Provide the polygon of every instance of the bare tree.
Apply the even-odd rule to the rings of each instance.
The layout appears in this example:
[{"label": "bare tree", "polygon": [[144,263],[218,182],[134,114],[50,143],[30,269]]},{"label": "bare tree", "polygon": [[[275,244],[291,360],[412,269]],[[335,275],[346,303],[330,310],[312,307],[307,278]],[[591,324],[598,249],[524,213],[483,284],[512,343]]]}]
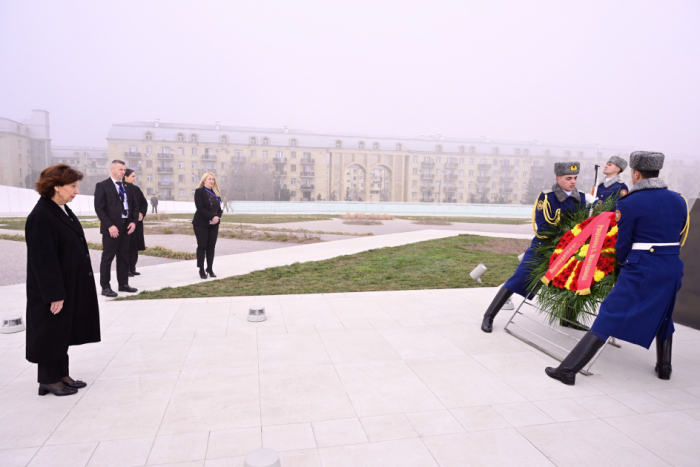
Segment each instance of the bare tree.
[{"label": "bare tree", "polygon": [[230,196],[230,200],[235,200],[270,201],[276,198],[274,177],[271,172],[261,169],[246,169],[238,172],[231,177],[229,182],[225,189]]}]

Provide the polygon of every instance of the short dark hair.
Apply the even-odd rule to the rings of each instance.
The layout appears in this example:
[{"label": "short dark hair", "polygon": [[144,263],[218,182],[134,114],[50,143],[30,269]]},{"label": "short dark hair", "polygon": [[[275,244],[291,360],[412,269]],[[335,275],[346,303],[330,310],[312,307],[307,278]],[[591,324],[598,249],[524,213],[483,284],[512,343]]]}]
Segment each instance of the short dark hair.
[{"label": "short dark hair", "polygon": [[35,184],[36,190],[42,197],[51,198],[54,196],[55,192],[54,188],[71,184],[78,181],[82,180],[84,176],[81,172],[74,169],[70,166],[66,164],[57,164],[46,168],[42,171],[37,182]]},{"label": "short dark hair", "polygon": [[658,170],[640,170],[634,169],[632,170],[637,170],[642,176],[643,179],[656,178],[659,176],[660,171]]},{"label": "short dark hair", "polygon": [[116,159],[114,160],[113,160],[111,164],[114,165],[112,164],[117,164],[126,165],[126,163],[125,162],[121,160]]},{"label": "short dark hair", "polygon": [[129,168],[128,167],[125,171],[125,177],[129,177],[131,174],[135,172],[133,169]]}]

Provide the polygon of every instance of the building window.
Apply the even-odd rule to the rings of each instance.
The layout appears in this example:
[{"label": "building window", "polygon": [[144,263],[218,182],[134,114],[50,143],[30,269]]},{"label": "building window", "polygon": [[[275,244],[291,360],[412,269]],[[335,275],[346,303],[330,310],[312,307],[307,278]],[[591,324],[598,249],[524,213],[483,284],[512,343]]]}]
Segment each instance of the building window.
[{"label": "building window", "polygon": [[197,168],[197,162],[192,162],[191,164],[191,168],[196,170]]},{"label": "building window", "polygon": [[436,169],[436,175],[439,176],[441,175],[441,171],[440,169]]},{"label": "building window", "polygon": [[464,183],[463,181],[459,181],[459,187],[462,188],[464,187]]},{"label": "building window", "polygon": [[291,178],[290,180],[290,184],[292,185],[296,185],[296,178]]},{"label": "building window", "polygon": [[514,152],[515,155],[520,155],[520,148],[516,148]]},{"label": "building window", "polygon": [[291,157],[292,159],[296,159],[296,152],[291,152]]},{"label": "building window", "polygon": [[194,174],[191,176],[191,180],[193,184],[194,183],[197,182],[196,177]]},{"label": "building window", "polygon": [[185,191],[184,189],[180,189],[179,188],[178,193],[180,197],[184,197],[185,195]]},{"label": "building window", "polygon": [[178,175],[178,182],[183,183],[185,182],[185,176],[183,175]]},{"label": "building window", "polygon": [[402,143],[396,143],[396,150],[398,151],[402,151]]},{"label": "building window", "polygon": [[221,143],[228,143],[228,137],[225,135],[221,135],[220,140]]},{"label": "building window", "polygon": [[268,145],[269,143],[269,139],[267,137],[263,137],[262,140],[262,145]]},{"label": "building window", "polygon": [[146,153],[148,154],[152,154],[153,152],[153,147],[151,146],[147,146],[146,149]]},{"label": "building window", "polygon": [[342,148],[342,141],[340,140],[336,140],[335,143],[335,148]]},{"label": "building window", "polygon": [[459,159],[459,163],[460,165],[464,165],[465,163],[465,158],[463,157]]},{"label": "building window", "polygon": [[153,166],[153,161],[149,160],[147,160],[146,163],[146,168],[152,168]]},{"label": "building window", "polygon": [[198,136],[195,134],[191,134],[190,137],[190,142],[197,142],[198,140]]},{"label": "building window", "polygon": [[128,151],[130,153],[137,153],[138,151],[138,147],[136,146],[129,146]]},{"label": "building window", "polygon": [[469,173],[468,171],[469,176],[474,176],[474,170],[469,170]]},{"label": "building window", "polygon": [[268,164],[264,164],[263,163],[262,168],[264,171],[268,171]]},{"label": "building window", "polygon": [[520,160],[518,159],[519,160],[515,160],[515,166],[519,166],[520,164]]},{"label": "building window", "polygon": [[492,184],[491,188],[493,189],[497,188],[497,184],[496,182],[492,182]]},{"label": "building window", "polygon": [[546,156],[550,156],[551,155],[551,151],[548,149],[547,148],[544,152],[545,157]]},{"label": "building window", "polygon": [[514,173],[514,178],[518,178],[519,174],[518,170],[517,172],[516,170]]},{"label": "building window", "polygon": [[180,155],[184,155],[184,147],[178,147],[178,154]]},{"label": "building window", "polygon": [[418,170],[417,168],[413,168],[413,172],[412,173],[413,175],[417,175],[418,174]]},{"label": "building window", "polygon": [[291,139],[290,142],[290,146],[297,146],[297,140],[295,139]]},{"label": "building window", "polygon": [[191,155],[197,155],[197,149],[196,147],[192,147],[191,150]]},{"label": "building window", "polygon": [[413,180],[412,182],[412,186],[415,187],[417,187],[417,180]]},{"label": "building window", "polygon": [[441,163],[441,157],[437,157],[436,159],[436,163]]},{"label": "building window", "polygon": [[458,199],[461,200],[463,200],[463,193],[459,193],[458,195]]},{"label": "building window", "polygon": [[365,145],[364,141],[360,141],[358,144],[358,148],[361,149],[365,149]]},{"label": "building window", "polygon": [[529,149],[524,149],[523,152],[524,155],[529,155]]},{"label": "building window", "polygon": [[178,168],[180,169],[184,169],[185,167],[185,163],[183,161],[179,161],[178,164]]},{"label": "building window", "polygon": [[145,139],[148,140],[152,140],[153,138],[153,134],[150,132],[146,132],[145,135]]},{"label": "building window", "polygon": [[460,176],[464,176],[464,170],[462,169],[460,169],[459,174]]},{"label": "building window", "polygon": [[242,151],[238,150],[237,150],[235,151],[234,152],[234,157],[238,158],[242,157]]},{"label": "building window", "polygon": [[254,137],[250,137],[250,145],[256,145],[257,143],[257,138],[253,136]]},{"label": "building window", "polygon": [[475,153],[476,151],[474,146],[470,146],[469,151],[469,153]]},{"label": "building window", "polygon": [[493,147],[492,149],[492,153],[495,154],[499,154],[499,148],[497,147]]},{"label": "building window", "polygon": [[268,151],[263,151],[262,153],[262,157],[264,158],[268,158]]},{"label": "building window", "polygon": [[380,148],[380,144],[378,142],[374,142],[373,145],[373,149],[375,150],[379,150]]},{"label": "building window", "polygon": [[436,152],[442,152],[442,145],[437,145],[436,148]]},{"label": "building window", "polygon": [[221,163],[221,168],[222,170],[226,170],[226,163],[224,162]]},{"label": "building window", "polygon": [[148,182],[152,182],[153,180],[153,175],[151,174],[147,174],[146,178]]},{"label": "building window", "polygon": [[180,133],[178,133],[176,138],[178,142],[179,141],[184,141],[185,139],[184,134]]},{"label": "building window", "polygon": [[257,154],[256,151],[257,150],[251,150],[250,153],[251,158],[255,158]]}]

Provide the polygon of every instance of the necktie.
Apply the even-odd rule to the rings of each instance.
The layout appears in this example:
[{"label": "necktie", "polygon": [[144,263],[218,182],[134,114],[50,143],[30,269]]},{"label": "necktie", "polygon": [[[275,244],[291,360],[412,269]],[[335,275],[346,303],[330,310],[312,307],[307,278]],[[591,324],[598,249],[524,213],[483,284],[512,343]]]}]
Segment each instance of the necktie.
[{"label": "necktie", "polygon": [[[121,181],[117,182],[116,182],[119,188],[119,196],[122,203],[122,205],[124,205],[125,197],[125,191],[123,185]],[[126,209],[123,209],[122,214],[122,215],[127,216],[128,214]]]}]

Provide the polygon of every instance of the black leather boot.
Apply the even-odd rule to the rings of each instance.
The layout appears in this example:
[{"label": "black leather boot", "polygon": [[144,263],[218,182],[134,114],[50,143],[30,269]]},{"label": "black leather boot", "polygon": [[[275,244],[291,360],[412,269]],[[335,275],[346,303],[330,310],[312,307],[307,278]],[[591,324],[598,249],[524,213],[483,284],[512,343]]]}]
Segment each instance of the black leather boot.
[{"label": "black leather boot", "polygon": [[657,335],[656,341],[657,355],[657,362],[655,370],[658,374],[659,379],[666,380],[670,380],[672,369],[671,361],[672,353],[672,336],[671,336],[665,340],[660,340]]},{"label": "black leather boot", "polygon": [[199,272],[200,278],[205,279],[207,279],[208,276],[203,267],[199,267]]},{"label": "black leather boot", "polygon": [[482,332],[492,333],[492,324],[495,317],[506,302],[513,294],[513,292],[504,287],[501,287],[492,301],[484,315],[481,327]]},{"label": "black leather boot", "polygon": [[557,368],[547,367],[545,371],[551,378],[556,379],[567,385],[574,385],[576,374],[594,357],[596,353],[605,343],[589,331],[584,336]]}]

